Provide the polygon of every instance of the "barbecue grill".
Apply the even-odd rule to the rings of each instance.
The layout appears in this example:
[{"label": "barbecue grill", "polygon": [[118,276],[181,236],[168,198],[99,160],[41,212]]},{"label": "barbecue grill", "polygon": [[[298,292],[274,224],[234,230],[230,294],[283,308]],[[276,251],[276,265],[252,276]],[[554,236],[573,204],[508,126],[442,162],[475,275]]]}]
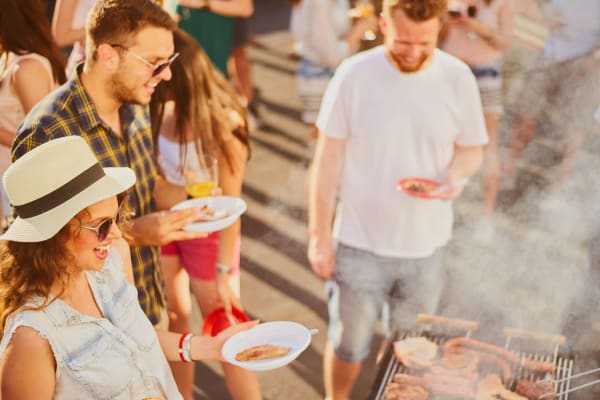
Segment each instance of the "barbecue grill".
[{"label": "barbecue grill", "polygon": [[[558,349],[566,343],[566,337],[559,335],[551,335],[509,328],[504,328],[505,339],[504,348],[511,351],[520,358],[539,361],[550,362],[555,366],[555,370],[551,377],[549,373],[536,372],[526,369],[520,365],[512,365],[512,379],[504,384],[506,388],[515,391],[517,379],[526,379],[535,382],[545,379],[553,379],[556,383],[556,400],[568,400],[569,392],[576,388],[570,386],[573,369],[573,357],[569,354],[560,354]],[[388,344],[380,361],[380,366],[375,381],[368,398],[370,400],[383,400],[387,384],[391,382],[397,373],[408,374],[414,373],[398,361],[394,353],[393,342],[410,337],[421,336],[440,345],[452,337],[461,336],[471,337],[479,328],[479,324],[474,321],[447,318],[433,315],[419,314],[418,319],[420,326],[419,330],[397,333],[393,341]],[[515,351],[518,342],[520,351],[523,347],[522,343],[536,341],[538,345],[530,347],[538,349],[540,342],[546,348],[551,347],[552,351],[541,352],[537,351],[531,352]],[[438,327],[451,328],[455,333],[460,330],[461,334],[436,333]],[[431,395],[429,400],[444,400],[448,398]]]}]

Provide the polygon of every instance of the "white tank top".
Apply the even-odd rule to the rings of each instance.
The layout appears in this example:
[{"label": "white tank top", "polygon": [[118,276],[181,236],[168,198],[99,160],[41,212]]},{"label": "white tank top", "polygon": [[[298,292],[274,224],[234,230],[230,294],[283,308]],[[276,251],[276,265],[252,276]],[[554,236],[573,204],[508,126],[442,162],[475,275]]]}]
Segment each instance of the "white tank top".
[{"label": "white tank top", "polygon": [[[19,61],[26,59],[34,59],[39,61],[47,71],[53,81],[53,75],[51,65],[48,59],[38,54],[32,53],[24,55],[18,55],[12,52],[3,54],[0,58],[0,69],[6,64],[8,66],[4,71],[0,70],[0,122],[0,127],[10,132],[16,133],[18,127],[25,117],[25,113],[21,102],[11,86],[11,77]],[[0,177],[7,169],[11,161],[10,148],[0,144]],[[10,207],[0,179],[0,213],[6,215],[10,215]]]},{"label": "white tank top", "polygon": [[158,161],[167,181],[179,185],[185,185],[186,181],[183,173],[185,172],[199,178],[205,173],[201,167],[193,140],[186,143],[186,156],[182,166],[180,159],[180,147],[179,143],[171,141],[161,135],[158,138],[158,150],[160,155]]},{"label": "white tank top", "polygon": [[[79,312],[60,300],[56,300],[41,310],[20,310],[13,313],[7,320],[0,344],[0,358],[6,349],[16,329],[23,325],[34,329],[44,338],[48,340],[56,362],[56,383],[54,399],[65,399],[91,400],[102,399],[127,400],[156,397],[164,395],[170,400],[182,400],[153,326],[140,308],[136,288],[125,280],[120,256],[112,247],[101,271],[85,271],[95,299],[103,314],[103,318],[95,318]],[[43,298],[34,298],[26,305],[37,306],[43,303]]]}]

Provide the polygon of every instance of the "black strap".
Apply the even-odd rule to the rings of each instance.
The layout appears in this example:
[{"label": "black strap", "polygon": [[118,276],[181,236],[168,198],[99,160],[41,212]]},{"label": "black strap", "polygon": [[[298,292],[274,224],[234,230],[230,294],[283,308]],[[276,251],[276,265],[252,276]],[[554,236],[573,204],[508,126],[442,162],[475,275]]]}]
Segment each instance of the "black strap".
[{"label": "black strap", "polygon": [[25,204],[14,206],[17,215],[22,218],[31,218],[42,214],[52,209],[69,200],[105,176],[104,170],[98,162],[86,170],[61,186],[44,196]]}]

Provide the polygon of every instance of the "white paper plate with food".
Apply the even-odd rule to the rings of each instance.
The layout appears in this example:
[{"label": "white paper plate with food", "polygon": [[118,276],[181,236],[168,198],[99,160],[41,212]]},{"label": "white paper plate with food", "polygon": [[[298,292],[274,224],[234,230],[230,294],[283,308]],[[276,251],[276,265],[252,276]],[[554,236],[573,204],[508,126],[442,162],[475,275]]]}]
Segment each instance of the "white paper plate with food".
[{"label": "white paper plate with food", "polygon": [[207,232],[214,232],[226,228],[235,222],[238,217],[246,211],[247,206],[244,200],[239,198],[227,196],[214,196],[191,199],[181,202],[172,207],[171,210],[179,210],[192,207],[200,208],[198,220],[184,227],[184,230],[190,231]]},{"label": "white paper plate with food", "polygon": [[260,324],[249,330],[238,333],[229,338],[223,345],[222,354],[225,361],[251,371],[266,371],[284,366],[296,359],[310,344],[311,336],[317,331],[308,329],[304,326],[295,322],[287,321],[275,321]]}]

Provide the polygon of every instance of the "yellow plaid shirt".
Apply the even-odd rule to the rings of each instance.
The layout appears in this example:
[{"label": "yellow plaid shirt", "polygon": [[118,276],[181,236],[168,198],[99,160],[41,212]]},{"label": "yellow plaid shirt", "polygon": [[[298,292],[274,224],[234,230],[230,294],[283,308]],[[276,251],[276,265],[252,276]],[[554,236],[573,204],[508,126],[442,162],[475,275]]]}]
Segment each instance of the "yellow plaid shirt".
[{"label": "yellow plaid shirt", "polygon": [[[120,112],[123,136],[118,136],[99,116],[79,77],[81,65],[69,81],[40,101],[32,110],[18,129],[12,150],[12,160],[17,159],[33,148],[52,139],[72,135],[79,135],[87,140],[103,167],[130,167],[136,174],[136,182],[129,194],[129,207],[138,217],[155,211],[153,192],[157,173],[153,158],[153,145],[148,110],[146,106],[126,104],[121,107]],[[142,308],[153,324],[159,323],[161,310],[166,304],[166,299],[163,280],[159,262],[159,247],[155,246],[134,247],[131,248],[133,269],[139,300]]]}]

